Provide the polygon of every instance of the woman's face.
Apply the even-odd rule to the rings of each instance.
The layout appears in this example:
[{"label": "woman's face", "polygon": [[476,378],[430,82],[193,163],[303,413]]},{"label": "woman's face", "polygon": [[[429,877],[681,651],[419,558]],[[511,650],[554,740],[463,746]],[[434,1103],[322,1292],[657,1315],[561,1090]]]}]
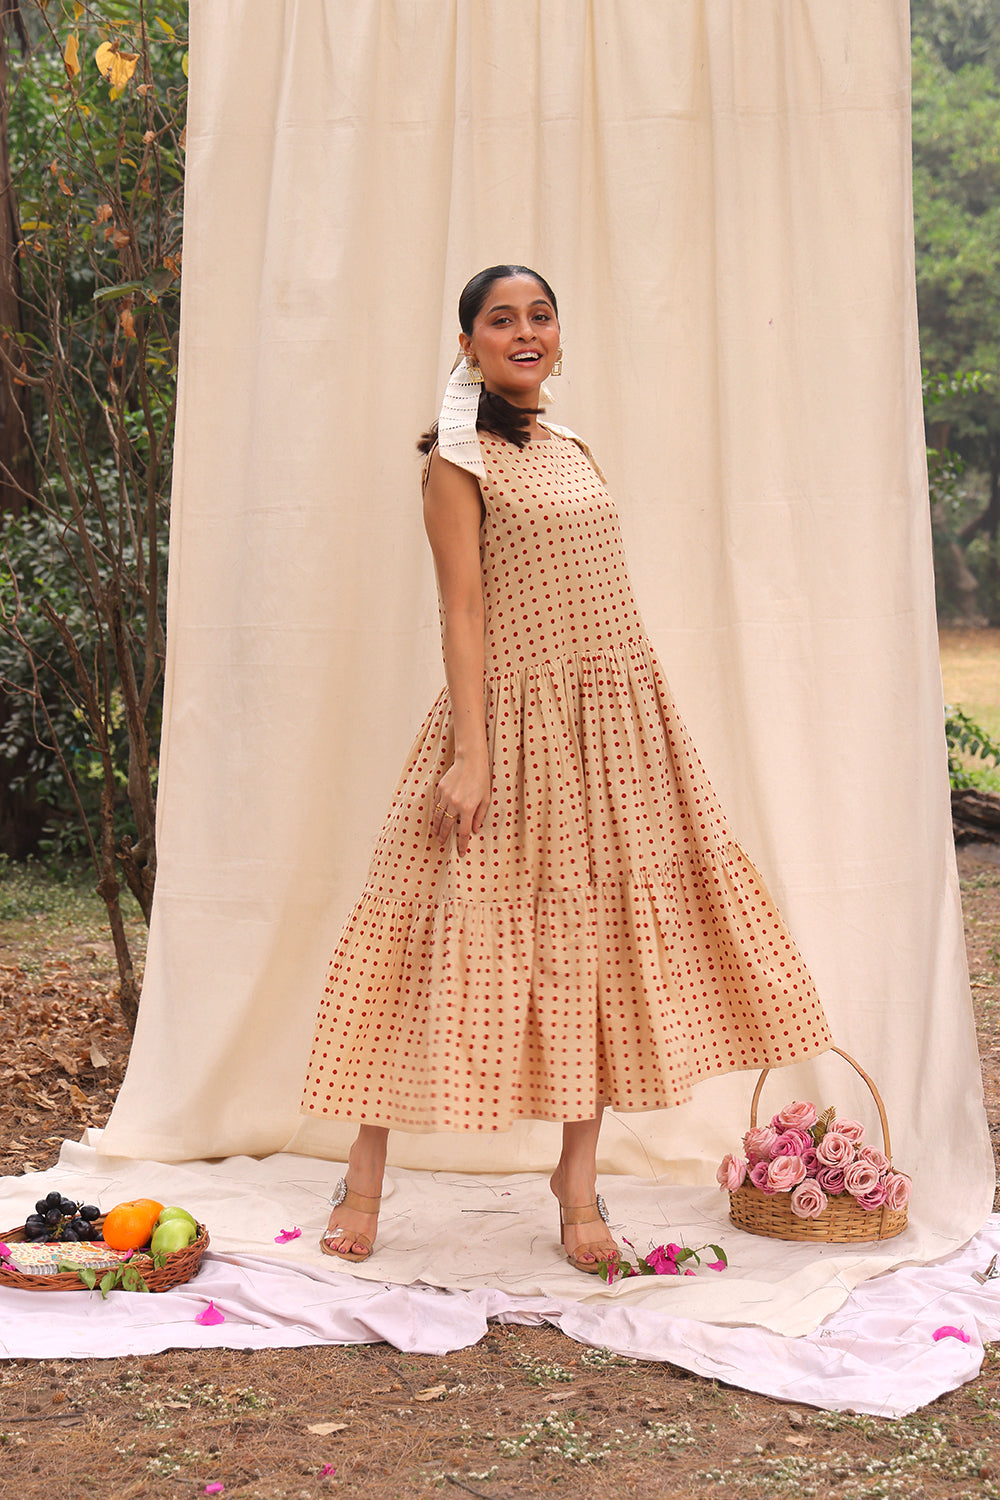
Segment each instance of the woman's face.
[{"label": "woman's face", "polygon": [[471,335],[460,334],[462,351],[480,366],[487,389],[501,395],[515,405],[536,406],[539,386],[550,373],[559,351],[560,332],[555,310],[541,286],[530,276],[518,275],[493,282],[474,322]]}]

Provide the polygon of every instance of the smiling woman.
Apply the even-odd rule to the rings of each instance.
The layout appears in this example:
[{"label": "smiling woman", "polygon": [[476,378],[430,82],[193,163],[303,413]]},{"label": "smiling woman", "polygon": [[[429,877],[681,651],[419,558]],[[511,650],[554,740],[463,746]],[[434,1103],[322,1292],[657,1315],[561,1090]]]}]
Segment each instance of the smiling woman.
[{"label": "smiling woman", "polygon": [[495,266],[473,278],[459,300],[460,350],[436,425],[424,437],[424,519],[438,578],[446,685],[414,742],[371,861],[368,882],[333,955],[302,1104],[307,1112],[360,1124],[321,1245],[325,1252],[355,1262],[372,1255],[389,1130],[502,1131],[521,1118],[562,1121],[563,1151],[551,1179],[568,1259],[589,1274],[620,1257],[596,1183],[596,1154],[603,1110],[646,1111],[685,1101],[695,1081],[721,1072],[777,1066],[824,1051],[831,1041],[817,992],[758,872],[733,837],[669,693],[632,596],[615,508],[584,442],[542,419],[543,383],[561,357],[557,299],[543,277],[523,266]]},{"label": "smiling woman", "polygon": [[[485,390],[504,397],[513,405],[533,408],[539,397],[540,385],[561,357],[556,299],[548,285],[524,268],[493,268],[484,275],[494,277],[486,286],[486,296],[473,317],[471,330],[464,328],[459,342],[471,370],[478,367]],[[496,271],[505,269],[514,274],[496,276]]]},{"label": "smiling woman", "polygon": [[[460,349],[470,381],[480,389],[476,427],[522,446],[526,441],[545,436],[538,423],[542,384],[549,374],[561,373],[561,350],[557,300],[547,281],[537,273],[521,265],[499,265],[480,272],[466,286],[459,301]],[[419,451],[430,454],[437,441],[437,422],[418,442]]]}]

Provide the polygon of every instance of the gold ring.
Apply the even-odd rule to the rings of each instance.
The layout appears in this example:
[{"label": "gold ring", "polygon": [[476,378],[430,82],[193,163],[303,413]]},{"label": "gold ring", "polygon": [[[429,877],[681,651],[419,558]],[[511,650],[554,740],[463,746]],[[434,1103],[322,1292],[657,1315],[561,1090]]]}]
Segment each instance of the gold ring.
[{"label": "gold ring", "polygon": [[445,811],[443,815],[455,821],[455,815],[449,812]]}]

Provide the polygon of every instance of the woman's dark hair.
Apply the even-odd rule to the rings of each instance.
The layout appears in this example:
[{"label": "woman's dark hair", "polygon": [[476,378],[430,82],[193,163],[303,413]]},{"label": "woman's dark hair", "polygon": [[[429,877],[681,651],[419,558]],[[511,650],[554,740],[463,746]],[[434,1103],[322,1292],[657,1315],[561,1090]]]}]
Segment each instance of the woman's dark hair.
[{"label": "woman's dark hair", "polygon": [[459,298],[458,310],[461,329],[467,335],[471,335],[475,319],[481,310],[494,283],[499,280],[524,275],[531,277],[543,290],[558,318],[558,308],[555,294],[545,279],[537,272],[527,266],[506,264],[489,267],[475,275],[467,284]]},{"label": "woman's dark hair", "polygon": [[[476,274],[467,284],[460,295],[458,309],[460,326],[465,335],[471,335],[475,319],[481,310],[494,283],[499,280],[521,275],[529,276],[536,281],[550,301],[558,319],[557,299],[548,282],[537,272],[527,266],[506,264],[489,267]],[[476,430],[489,432],[521,448],[529,441],[530,417],[540,410],[514,406],[501,396],[490,392],[483,386],[480,394]],[[417,449],[425,454],[430,452],[437,440],[437,422],[418,439]]]}]

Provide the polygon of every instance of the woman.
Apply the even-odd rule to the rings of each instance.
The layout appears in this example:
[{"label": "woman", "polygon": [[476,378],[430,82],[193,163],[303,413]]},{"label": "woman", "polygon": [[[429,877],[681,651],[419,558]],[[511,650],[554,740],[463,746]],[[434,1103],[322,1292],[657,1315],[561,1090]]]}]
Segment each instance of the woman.
[{"label": "woman", "polygon": [[551,1179],[568,1259],[587,1274],[618,1254],[596,1186],[596,1153],[603,1109],[646,1110],[682,1102],[700,1077],[736,1069],[780,1065],[824,1051],[831,1041],[814,987],[759,875],[733,838],[673,704],[631,596],[615,510],[587,448],[574,434],[540,420],[543,381],[561,367],[556,295],[537,272],[507,264],[473,277],[459,300],[460,354],[436,427],[425,435],[424,517],[438,578],[446,685],[413,745],[372,859],[369,880],[332,959],[305,1091],[304,1110],[360,1123],[321,1248],[347,1261],[367,1260],[373,1246],[389,1130],[504,1130],[518,1117],[562,1121],[562,1153]]}]

